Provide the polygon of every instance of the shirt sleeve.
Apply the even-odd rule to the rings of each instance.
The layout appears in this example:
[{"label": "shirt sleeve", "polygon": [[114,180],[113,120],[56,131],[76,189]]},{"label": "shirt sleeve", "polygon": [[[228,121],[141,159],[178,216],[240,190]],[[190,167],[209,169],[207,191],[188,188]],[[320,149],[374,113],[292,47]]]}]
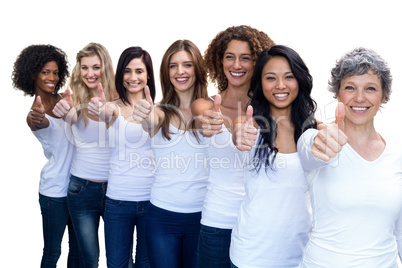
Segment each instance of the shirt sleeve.
[{"label": "shirt sleeve", "polygon": [[327,162],[317,158],[311,153],[311,149],[313,145],[314,139],[319,131],[316,129],[308,129],[301,135],[297,143],[297,149],[300,159],[303,168],[305,172],[316,170],[327,165],[338,165],[338,154],[336,157],[332,158]]},{"label": "shirt sleeve", "polygon": [[397,245],[398,247],[399,256],[401,261],[402,261],[402,210],[399,215],[399,217],[396,223],[395,233]]}]

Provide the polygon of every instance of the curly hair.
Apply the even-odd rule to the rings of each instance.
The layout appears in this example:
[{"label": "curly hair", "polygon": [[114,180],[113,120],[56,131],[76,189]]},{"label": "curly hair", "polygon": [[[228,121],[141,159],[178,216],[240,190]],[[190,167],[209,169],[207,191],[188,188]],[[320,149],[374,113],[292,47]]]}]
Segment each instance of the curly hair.
[{"label": "curly hair", "polygon": [[69,75],[68,66],[67,54],[59,48],[48,44],[49,45],[31,45],[23,49],[17,58],[14,64],[12,75],[13,87],[23,91],[25,95],[35,96],[35,81],[38,74],[46,63],[53,61],[57,62],[59,80],[54,91],[56,93],[63,87]]},{"label": "curly hair", "polygon": [[316,103],[311,97],[311,93],[313,85],[313,80],[307,67],[297,52],[288,47],[280,45],[276,45],[268,49],[264,50],[259,56],[256,63],[251,81],[250,88],[248,94],[251,99],[250,102],[253,108],[253,117],[260,128],[260,136],[253,160],[254,167],[258,172],[263,164],[267,170],[268,167],[273,168],[273,162],[278,151],[274,144],[277,136],[277,125],[271,114],[270,104],[263,94],[262,81],[261,77],[263,69],[270,59],[274,57],[283,57],[288,61],[290,68],[298,83],[299,89],[298,95],[292,104],[291,115],[291,121],[295,128],[294,137],[295,144],[305,129],[312,128],[316,128],[317,124],[314,115],[316,108]]},{"label": "curly hair", "polygon": [[217,34],[215,38],[211,41],[205,53],[204,57],[207,69],[209,80],[217,86],[220,93],[228,87],[228,82],[223,70],[222,60],[225,52],[228,46],[229,42],[233,40],[244,41],[248,43],[251,51],[253,63],[257,59],[258,55],[265,49],[272,47],[275,43],[271,39],[265,32],[258,30],[246,25],[242,25],[238,26],[232,26]]},{"label": "curly hair", "polygon": [[[172,116],[176,115],[183,121],[177,109],[180,105],[180,100],[170,80],[169,70],[170,60],[174,54],[180,51],[185,51],[189,53],[192,59],[195,72],[196,79],[193,96],[191,102],[199,98],[204,98],[208,97],[206,71],[202,55],[198,47],[194,43],[189,40],[178,40],[171,44],[164,54],[162,60],[160,67],[160,80],[162,92],[162,99],[159,106],[165,114],[165,118],[161,125],[163,137],[170,141],[169,123]],[[198,139],[197,132],[193,131],[194,136]],[[194,122],[191,122],[193,129],[195,129]]]},{"label": "curly hair", "polygon": [[361,48],[356,48],[346,54],[336,62],[336,64],[331,71],[331,77],[328,83],[329,85],[328,90],[333,93],[335,98],[338,96],[341,82],[344,78],[356,75],[363,75],[367,73],[371,70],[376,75],[377,75],[381,82],[384,100],[384,104],[390,99],[392,82],[392,78],[390,70],[387,63],[377,53],[370,49],[359,47]]}]

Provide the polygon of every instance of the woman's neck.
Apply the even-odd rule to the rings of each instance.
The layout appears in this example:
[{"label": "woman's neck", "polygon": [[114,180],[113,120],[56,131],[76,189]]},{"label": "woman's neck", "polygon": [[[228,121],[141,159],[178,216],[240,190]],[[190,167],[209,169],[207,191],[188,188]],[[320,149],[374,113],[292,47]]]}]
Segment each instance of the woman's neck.
[{"label": "woman's neck", "polygon": [[371,122],[365,125],[356,125],[352,123],[345,120],[345,133],[348,139],[348,143],[360,156],[369,161],[373,161],[377,159],[381,155],[385,148],[385,141],[378,132],[377,133],[374,127],[374,122]]}]

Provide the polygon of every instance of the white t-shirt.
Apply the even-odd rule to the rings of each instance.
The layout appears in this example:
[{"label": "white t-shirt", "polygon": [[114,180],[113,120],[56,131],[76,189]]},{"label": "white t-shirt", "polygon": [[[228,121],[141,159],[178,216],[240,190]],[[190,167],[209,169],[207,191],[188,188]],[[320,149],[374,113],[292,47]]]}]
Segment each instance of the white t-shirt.
[{"label": "white t-shirt", "polygon": [[[230,248],[230,259],[237,267],[246,268],[287,267],[297,267],[301,260],[304,247],[308,240],[308,236],[311,229],[311,202],[306,179],[297,153],[287,154],[277,153],[274,163],[275,170],[262,168],[258,173],[249,166],[245,167],[245,183],[246,195],[241,205],[238,220],[232,232]],[[253,158],[255,151],[255,147],[249,153]]]},{"label": "white t-shirt", "polygon": [[306,246],[304,256],[300,267],[349,267],[380,268],[397,267],[398,246],[400,256],[402,253],[402,146],[389,139],[385,139],[386,145],[382,154],[375,161],[368,161],[363,158],[348,144],[344,145],[339,154],[328,162],[321,161],[312,155],[311,150],[314,138],[319,131],[310,129],[305,132],[298,141],[298,149],[303,167],[307,173],[313,209],[313,226],[310,240]]},{"label": "white t-shirt", "polygon": [[50,197],[63,197],[67,196],[67,190],[69,182],[70,172],[73,150],[73,145],[70,141],[71,137],[71,132],[70,127],[62,118],[55,118],[45,114],[45,116],[49,121],[49,127],[41,129],[32,132],[40,142],[43,148],[44,154],[48,161],[44,166],[41,171],[39,189],[40,194]]},{"label": "white t-shirt", "polygon": [[205,158],[203,137],[199,134],[201,141],[199,144],[192,132],[178,129],[170,124],[171,140],[169,141],[162,136],[161,128],[151,140],[151,146],[154,152],[156,169],[154,182],[151,189],[151,197],[150,202],[154,205],[163,209],[175,212],[184,213],[192,213],[201,211],[207,189],[208,169],[205,163]]},{"label": "white t-shirt", "polygon": [[80,119],[72,125],[72,130],[75,148],[71,170],[71,174],[82,179],[99,180],[107,180],[109,176],[110,149],[108,145],[108,134],[105,123],[100,121],[95,121],[89,118],[88,119],[88,123],[86,127],[84,120]]},{"label": "white t-shirt", "polygon": [[129,122],[121,114],[109,128],[110,150],[111,154],[110,159],[110,169],[106,196],[114,200],[133,201],[146,201],[150,200],[150,191],[154,178],[154,169],[155,169],[153,152],[151,146],[151,140],[148,133],[144,131],[141,124]]},{"label": "white t-shirt", "polygon": [[232,140],[232,135],[223,123],[222,127],[223,132],[208,138],[208,145],[206,149],[206,153],[208,160],[209,172],[208,187],[208,191],[205,198],[202,213],[201,223],[206,226],[225,229],[232,229],[236,223],[240,206],[245,194],[244,181],[244,153],[236,148]]}]

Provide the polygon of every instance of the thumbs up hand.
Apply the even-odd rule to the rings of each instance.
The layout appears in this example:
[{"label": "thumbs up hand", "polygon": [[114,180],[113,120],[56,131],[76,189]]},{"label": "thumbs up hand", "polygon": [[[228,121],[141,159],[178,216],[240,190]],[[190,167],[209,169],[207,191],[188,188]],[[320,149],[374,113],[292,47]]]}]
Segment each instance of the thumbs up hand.
[{"label": "thumbs up hand", "polygon": [[68,89],[66,91],[66,96],[56,104],[52,111],[55,116],[60,117],[60,118],[65,116],[70,110],[73,106],[73,101],[71,95],[71,91],[72,90]]},{"label": "thumbs up hand", "polygon": [[253,108],[250,104],[247,108],[246,115],[244,122],[239,122],[235,124],[234,134],[235,132],[234,138],[237,149],[241,151],[250,151],[255,143],[255,142],[257,138],[258,131],[256,127],[254,125],[252,115],[253,117]]},{"label": "thumbs up hand", "polygon": [[201,125],[201,134],[207,137],[210,137],[217,134],[222,132],[223,116],[221,113],[220,109],[221,103],[221,97],[218,93],[215,97],[213,106],[212,110],[208,110],[204,111],[200,120]]},{"label": "thumbs up hand", "polygon": [[148,86],[144,86],[144,91],[145,99],[140,99],[134,106],[133,114],[133,118],[135,121],[142,122],[142,121],[147,119],[153,109],[154,104],[152,98],[150,94],[150,91]]},{"label": "thumbs up hand", "polygon": [[342,146],[347,143],[347,137],[344,131],[344,126],[345,108],[343,103],[339,102],[336,108],[335,113],[335,122],[322,127],[315,138],[311,149],[311,153],[316,157],[324,161],[328,161],[333,158],[342,150]]},{"label": "thumbs up hand", "polygon": [[105,111],[106,98],[104,92],[103,93],[103,88],[101,83],[99,83],[98,86],[98,95],[94,97],[93,96],[88,104],[88,113],[91,115],[101,117],[99,118],[104,119]]},{"label": "thumbs up hand", "polygon": [[45,108],[42,103],[41,98],[40,96],[37,96],[35,105],[32,108],[32,110],[30,114],[31,120],[32,123],[38,125],[42,123],[45,117]]}]

